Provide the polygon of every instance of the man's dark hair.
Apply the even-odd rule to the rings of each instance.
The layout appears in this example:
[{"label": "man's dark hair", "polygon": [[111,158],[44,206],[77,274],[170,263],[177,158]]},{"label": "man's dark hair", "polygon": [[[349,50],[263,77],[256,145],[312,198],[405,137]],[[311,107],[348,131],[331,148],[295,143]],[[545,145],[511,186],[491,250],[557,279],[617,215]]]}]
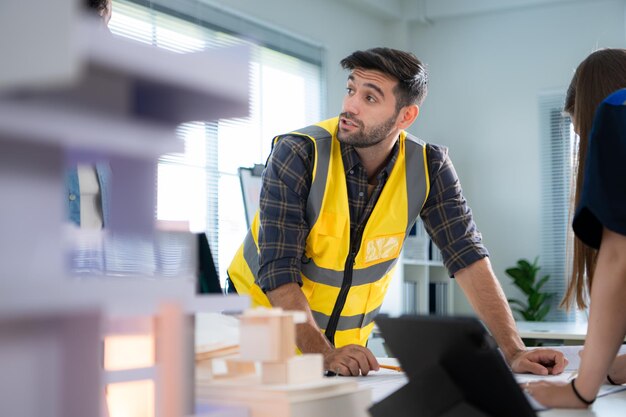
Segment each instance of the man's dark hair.
[{"label": "man's dark hair", "polygon": [[398,80],[398,84],[394,89],[394,94],[396,98],[396,110],[408,105],[414,104],[421,105],[427,94],[428,75],[425,65],[419,61],[414,54],[389,48],[378,47],[362,51],[357,51],[345,58],[341,60],[341,66],[345,69],[353,70],[359,68],[369,70],[376,70],[381,72]]},{"label": "man's dark hair", "polygon": [[86,9],[90,9],[94,10],[99,14],[100,14],[107,9],[108,4],[108,0],[84,0],[83,2]]}]

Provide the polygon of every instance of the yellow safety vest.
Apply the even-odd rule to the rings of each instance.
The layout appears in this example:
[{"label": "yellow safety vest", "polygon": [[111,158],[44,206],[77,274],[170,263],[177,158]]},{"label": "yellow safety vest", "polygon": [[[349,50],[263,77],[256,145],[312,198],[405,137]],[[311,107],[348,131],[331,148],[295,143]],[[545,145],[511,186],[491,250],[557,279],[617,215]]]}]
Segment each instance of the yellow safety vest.
[{"label": "yellow safety vest", "polygon": [[[373,326],[373,321],[380,309],[404,241],[420,212],[429,192],[429,182],[425,143],[403,131],[399,137],[399,152],[398,157],[365,227],[358,251],[351,254],[350,225],[347,186],[339,141],[336,137],[338,118],[333,118],[288,134],[308,138],[313,142],[315,149],[314,165],[306,212],[307,221],[311,227],[306,243],[305,255],[301,266],[302,290],[309,302],[314,318],[331,342],[337,347],[353,344],[365,345]],[[269,301],[255,281],[259,271],[258,246],[259,216],[258,211],[247,235],[227,271],[238,293],[251,295],[253,305],[270,306]],[[273,138],[275,143],[287,134]]]}]

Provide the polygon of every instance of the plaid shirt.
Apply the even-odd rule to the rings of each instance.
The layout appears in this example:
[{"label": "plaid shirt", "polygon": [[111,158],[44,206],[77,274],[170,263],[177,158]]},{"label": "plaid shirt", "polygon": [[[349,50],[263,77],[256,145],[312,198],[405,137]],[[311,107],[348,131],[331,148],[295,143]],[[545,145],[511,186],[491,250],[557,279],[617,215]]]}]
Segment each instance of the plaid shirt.
[{"label": "plaid shirt", "polygon": [[[287,283],[296,282],[302,285],[300,268],[310,227],[306,219],[306,205],[311,184],[314,158],[314,147],[310,140],[296,136],[286,136],[276,143],[263,174],[263,182],[260,199],[261,225],[259,233],[260,263],[258,283],[263,291],[269,291]],[[420,214],[427,232],[441,251],[445,264],[451,276],[457,271],[488,255],[461,189],[460,183],[445,147],[430,144],[426,146],[431,185],[430,192]],[[341,150],[346,176],[350,212],[350,239],[359,246],[363,231],[397,158],[399,146],[395,144],[386,166],[377,176],[377,184],[368,199],[368,178],[354,147],[341,143]]]}]

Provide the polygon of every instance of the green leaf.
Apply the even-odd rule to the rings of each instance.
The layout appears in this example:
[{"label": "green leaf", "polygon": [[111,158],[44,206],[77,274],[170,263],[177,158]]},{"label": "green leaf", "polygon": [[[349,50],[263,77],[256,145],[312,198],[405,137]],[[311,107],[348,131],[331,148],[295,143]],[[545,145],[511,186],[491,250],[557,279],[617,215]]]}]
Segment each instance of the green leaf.
[{"label": "green leaf", "polygon": [[520,267],[521,268],[525,270],[528,270],[532,268],[531,264],[526,260],[524,259],[520,259],[519,261],[518,259],[518,264]]},{"label": "green leaf", "polygon": [[546,275],[542,277],[534,287],[535,291],[539,291],[544,284],[549,280],[550,276],[551,275]]},{"label": "green leaf", "polygon": [[512,305],[516,305],[520,308],[524,310],[528,309],[527,308],[526,304],[518,300],[514,299],[509,299],[508,302]]},{"label": "green leaf", "polygon": [[536,306],[541,306],[544,302],[546,300],[547,294],[545,293],[535,293],[539,296],[537,296]]},{"label": "green leaf", "polygon": [[526,295],[533,293],[534,291],[531,284],[527,281],[523,279],[516,279],[518,278],[514,279],[514,284],[523,291]]},{"label": "green leaf", "polygon": [[530,307],[533,307],[537,305],[540,299],[540,294],[535,292],[534,291],[528,298],[528,302]]},{"label": "green leaf", "polygon": [[537,321],[542,321],[549,311],[551,306],[548,304],[538,311],[536,315],[537,319]]},{"label": "green leaf", "polygon": [[526,321],[534,321],[534,316],[531,314],[527,312],[522,312],[523,315]]},{"label": "green leaf", "polygon": [[510,268],[505,271],[509,276],[510,276],[515,279],[518,279],[524,281],[527,279],[526,274],[521,269],[517,268]]},{"label": "green leaf", "polygon": [[549,275],[542,276],[537,280],[538,273],[541,268],[538,263],[540,256],[536,256],[532,262],[526,259],[519,259],[514,267],[508,268],[505,272],[512,280],[514,285],[520,289],[527,296],[527,304],[520,300],[514,299],[508,299],[509,303],[513,311],[522,316],[525,320],[532,321],[540,321],[546,316],[551,307],[549,302],[555,294],[541,291],[543,287],[549,279]]}]

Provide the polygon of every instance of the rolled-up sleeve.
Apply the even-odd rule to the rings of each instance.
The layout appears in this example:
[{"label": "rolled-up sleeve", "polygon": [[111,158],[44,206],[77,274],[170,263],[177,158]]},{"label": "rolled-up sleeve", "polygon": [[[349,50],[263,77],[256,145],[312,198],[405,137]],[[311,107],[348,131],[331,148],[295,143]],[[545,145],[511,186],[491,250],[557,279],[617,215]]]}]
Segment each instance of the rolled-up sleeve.
[{"label": "rolled-up sleeve", "polygon": [[435,145],[427,145],[427,151],[430,179],[430,192],[420,215],[426,230],[433,241],[441,251],[444,263],[450,274],[452,276],[458,271],[489,255],[487,250],[482,242],[482,237],[473,219],[472,212],[463,195],[461,185],[453,165],[448,155],[447,148]]},{"label": "rolled-up sleeve", "polygon": [[311,141],[306,138],[295,136],[288,136],[279,140],[274,147],[264,170],[260,200],[259,260],[260,266],[257,283],[264,292],[270,291],[282,285],[293,282],[302,285],[300,273],[302,257],[304,253],[309,226],[306,220],[306,205],[310,187],[314,148]]}]

